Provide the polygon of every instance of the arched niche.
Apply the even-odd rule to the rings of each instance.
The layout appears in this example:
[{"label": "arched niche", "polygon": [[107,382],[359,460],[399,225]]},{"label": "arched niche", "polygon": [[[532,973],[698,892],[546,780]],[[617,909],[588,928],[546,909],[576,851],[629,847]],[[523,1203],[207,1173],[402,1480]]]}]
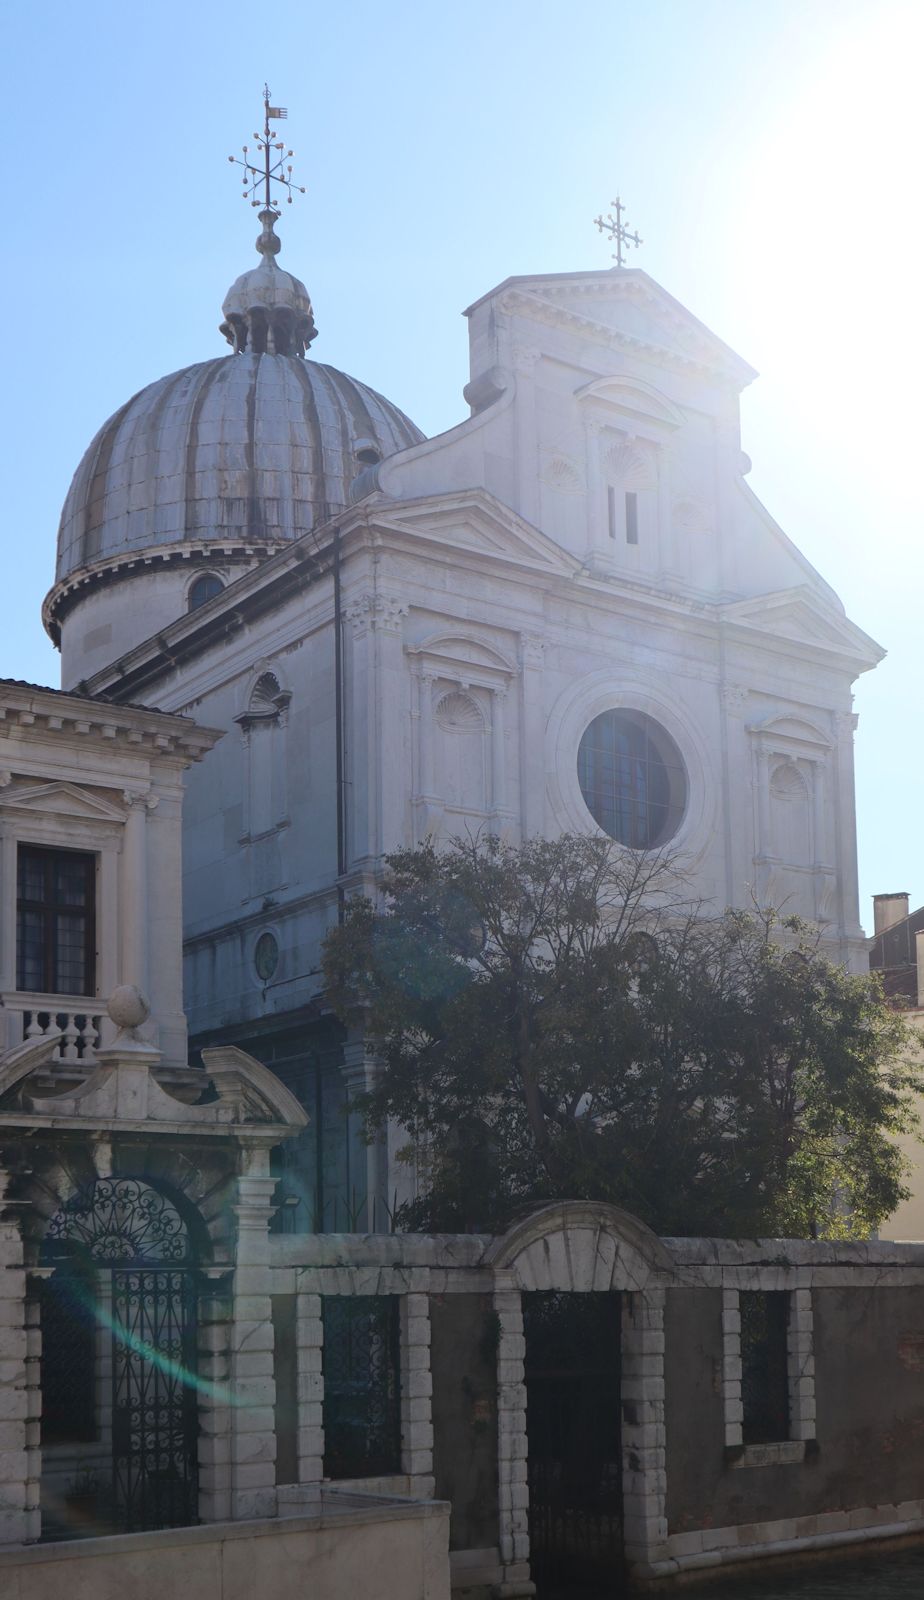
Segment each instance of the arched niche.
[{"label": "arched niche", "polygon": [[567,1291],[572,1292],[643,1291],[654,1274],[673,1273],[673,1259],[663,1242],[636,1217],[610,1204],[582,1201],[551,1202],[513,1225],[506,1234],[494,1241],[486,1261],[496,1269],[513,1271],[521,1291]]},{"label": "arched niche", "polygon": [[[288,805],[287,745],[288,708],[293,695],[282,678],[278,664],[264,659],[255,664],[245,689],[241,711],[234,717],[242,732],[244,773],[243,792],[245,833],[251,840],[261,838],[277,831],[286,822]],[[273,875],[276,866],[264,860],[262,867]]]},{"label": "arched niche", "polygon": [[453,809],[480,814],[487,809],[487,781],[486,718],[475,694],[450,686],[435,698],[435,773],[436,791],[444,803]]},{"label": "arched niche", "polygon": [[811,797],[807,779],[795,761],[786,756],[772,768],[770,776],[770,841],[772,853],[782,861],[794,865],[809,865],[813,854]]}]

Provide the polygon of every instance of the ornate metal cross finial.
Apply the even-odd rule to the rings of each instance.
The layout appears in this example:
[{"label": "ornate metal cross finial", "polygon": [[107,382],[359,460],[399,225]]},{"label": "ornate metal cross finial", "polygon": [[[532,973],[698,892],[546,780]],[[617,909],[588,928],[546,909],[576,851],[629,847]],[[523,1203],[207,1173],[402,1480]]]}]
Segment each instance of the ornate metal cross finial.
[{"label": "ornate metal cross finial", "polygon": [[243,157],[228,156],[229,161],[243,167],[243,195],[254,208],[259,207],[278,216],[281,212],[278,200],[273,197],[272,184],[286,191],[288,203],[292,203],[293,192],[305,193],[305,187],[293,184],[292,167],[286,160],[295,153],[282,142],[271,139],[270,120],[287,120],[287,108],[271,105],[269,87],[264,85],[264,129],[262,134],[255,132],[253,136],[256,142],[256,160],[262,159],[262,166],[257,165],[250,158],[248,145],[242,147]]},{"label": "ornate metal cross finial", "polygon": [[625,209],[618,195],[616,199],[610,202],[616,215],[608,214],[606,218],[599,216],[594,220],[599,231],[608,233],[617,246],[613,258],[620,267],[624,265],[624,246],[629,245],[639,247],[643,241],[636,232],[630,233],[622,220]]}]

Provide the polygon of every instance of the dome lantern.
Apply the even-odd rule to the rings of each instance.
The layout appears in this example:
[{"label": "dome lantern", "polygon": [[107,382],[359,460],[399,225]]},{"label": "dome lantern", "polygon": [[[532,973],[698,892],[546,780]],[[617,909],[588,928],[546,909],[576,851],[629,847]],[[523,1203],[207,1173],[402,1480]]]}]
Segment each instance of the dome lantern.
[{"label": "dome lantern", "polygon": [[293,192],[304,193],[304,187],[294,184],[291,165],[286,159],[295,153],[283,141],[273,139],[269,122],[287,119],[287,109],[272,104],[269,86],[264,86],[264,132],[254,134],[259,163],[251,158],[247,144],[242,147],[242,157],[229,156],[229,161],[243,169],[243,196],[259,213],[262,229],[255,246],[262,259],[259,267],[241,275],[231,287],[222,307],[224,320],[219,328],[236,353],[294,355],[303,358],[317,332],[308,291],[300,280],[277,267],[275,259],[282,245],[273,228],[280,215],[276,190],[291,204]]},{"label": "dome lantern", "polygon": [[278,213],[265,206],[259,213],[262,229],[255,246],[262,258],[260,265],[241,275],[230,288],[222,307],[223,319],[220,330],[236,353],[276,354],[303,357],[317,333],[311,302],[306,288],[300,280],[277,266],[275,258],[282,245],[274,230]]}]

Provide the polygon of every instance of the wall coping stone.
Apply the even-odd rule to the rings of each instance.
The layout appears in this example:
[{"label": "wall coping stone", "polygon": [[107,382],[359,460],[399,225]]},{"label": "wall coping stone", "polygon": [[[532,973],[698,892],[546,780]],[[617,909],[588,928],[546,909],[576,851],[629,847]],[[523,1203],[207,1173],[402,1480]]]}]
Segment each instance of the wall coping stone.
[{"label": "wall coping stone", "polygon": [[449,1515],[450,1502],[355,1494],[340,1496],[337,1491],[323,1487],[318,1506],[302,1515],[200,1524],[180,1528],[8,1547],[0,1551],[0,1573],[23,1566],[59,1561],[73,1562],[79,1559],[241,1539],[250,1539],[384,1521],[420,1520]]}]

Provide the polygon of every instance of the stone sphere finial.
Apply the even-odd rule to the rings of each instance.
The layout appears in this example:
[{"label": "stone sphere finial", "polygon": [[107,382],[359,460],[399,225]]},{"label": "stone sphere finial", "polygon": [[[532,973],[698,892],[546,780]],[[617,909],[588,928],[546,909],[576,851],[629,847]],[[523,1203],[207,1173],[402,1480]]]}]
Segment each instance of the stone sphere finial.
[{"label": "stone sphere finial", "polygon": [[147,999],[135,985],[127,984],[118,986],[111,993],[107,1008],[108,1015],[119,1030],[132,1033],[149,1018],[151,1008]]}]

